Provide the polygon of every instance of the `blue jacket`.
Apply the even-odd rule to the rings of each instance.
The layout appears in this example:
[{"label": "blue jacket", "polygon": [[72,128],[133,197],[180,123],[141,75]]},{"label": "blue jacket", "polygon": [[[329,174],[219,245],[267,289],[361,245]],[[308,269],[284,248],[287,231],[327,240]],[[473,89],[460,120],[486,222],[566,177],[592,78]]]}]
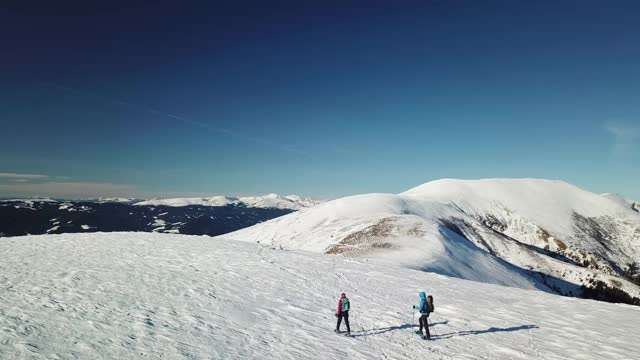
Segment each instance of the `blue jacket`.
[{"label": "blue jacket", "polygon": [[[425,292],[421,292],[420,291],[419,296],[421,300],[419,305],[415,307],[421,314],[422,315],[428,316],[430,314],[428,310],[427,312],[426,300],[426,296]],[[422,312],[421,309],[424,309]]]}]

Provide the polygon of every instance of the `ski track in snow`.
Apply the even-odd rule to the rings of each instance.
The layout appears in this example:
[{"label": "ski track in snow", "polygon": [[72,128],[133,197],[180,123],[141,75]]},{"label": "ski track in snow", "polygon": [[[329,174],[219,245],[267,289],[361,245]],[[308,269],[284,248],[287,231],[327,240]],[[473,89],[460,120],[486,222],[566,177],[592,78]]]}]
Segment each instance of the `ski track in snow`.
[{"label": "ski track in snow", "polygon": [[[541,292],[480,283],[390,266],[376,265],[342,257],[290,251],[248,243],[193,236],[140,233],[94,233],[16,237],[0,239],[0,330],[0,359],[157,359],[568,359],[638,359],[640,352],[636,331],[640,318],[640,307],[561,297]],[[433,341],[423,341],[412,333],[418,328],[412,324],[412,305],[417,304],[420,289],[434,295],[436,310],[430,318]],[[333,334],[338,294],[345,291],[353,304],[350,317],[353,338]]]}]

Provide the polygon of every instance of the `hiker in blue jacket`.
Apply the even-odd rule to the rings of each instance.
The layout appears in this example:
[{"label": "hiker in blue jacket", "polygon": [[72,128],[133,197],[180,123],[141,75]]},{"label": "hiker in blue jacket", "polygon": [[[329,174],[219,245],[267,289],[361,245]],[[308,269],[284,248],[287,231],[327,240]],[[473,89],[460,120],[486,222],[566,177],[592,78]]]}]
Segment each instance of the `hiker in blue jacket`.
[{"label": "hiker in blue jacket", "polygon": [[[430,334],[428,326],[428,317],[433,308],[433,302],[431,296],[427,297],[425,292],[420,292],[419,296],[421,300],[420,305],[416,306],[414,304],[413,309],[417,310],[421,315],[419,319],[420,328],[416,333],[421,335],[425,339],[430,340]],[[424,327],[426,335],[422,335],[422,330]]]}]

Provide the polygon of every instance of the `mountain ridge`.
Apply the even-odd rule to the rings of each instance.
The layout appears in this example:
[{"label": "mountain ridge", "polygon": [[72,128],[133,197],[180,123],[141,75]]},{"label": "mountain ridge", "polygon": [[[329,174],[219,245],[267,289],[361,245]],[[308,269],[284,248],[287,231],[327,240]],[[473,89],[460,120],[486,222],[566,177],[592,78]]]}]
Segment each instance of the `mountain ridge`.
[{"label": "mountain ridge", "polygon": [[0,203],[5,202],[21,202],[27,204],[43,202],[61,203],[70,202],[118,203],[123,203],[144,206],[165,206],[180,207],[196,205],[197,206],[225,206],[230,205],[251,207],[258,208],[273,208],[297,210],[316,205],[322,202],[322,201],[296,195],[288,195],[282,196],[274,193],[264,195],[239,197],[223,195],[204,197],[176,198],[162,198],[146,199],[115,197],[105,198],[100,197],[96,198],[72,199],[58,199],[42,197],[26,198],[0,198]]},{"label": "mountain ridge", "polygon": [[[561,180],[529,179],[494,179],[472,180],[443,179],[423,184],[399,194],[367,194],[343,198],[327,202],[299,213],[295,213],[222,236],[228,238],[278,245],[287,248],[361,257],[378,258],[408,267],[427,270],[474,280],[518,286],[511,278],[514,274],[482,274],[480,269],[467,269],[463,256],[448,248],[462,239],[474,247],[472,254],[482,252],[516,267],[562,294],[577,296],[586,294],[585,289],[605,288],[613,298],[620,290],[629,296],[624,301],[640,304],[640,288],[626,272],[640,256],[640,213],[604,196],[591,193]],[[444,252],[433,251],[423,245],[435,240],[433,249],[446,248]]]},{"label": "mountain ridge", "polygon": [[297,195],[290,195],[282,196],[275,194],[268,194],[261,196],[248,196],[244,197],[224,196],[185,198],[151,199],[135,203],[135,205],[142,206],[160,206],[158,205],[178,207],[193,205],[208,206],[216,206],[237,205],[249,207],[272,208],[298,210],[316,205],[321,202],[308,198],[304,198]]}]

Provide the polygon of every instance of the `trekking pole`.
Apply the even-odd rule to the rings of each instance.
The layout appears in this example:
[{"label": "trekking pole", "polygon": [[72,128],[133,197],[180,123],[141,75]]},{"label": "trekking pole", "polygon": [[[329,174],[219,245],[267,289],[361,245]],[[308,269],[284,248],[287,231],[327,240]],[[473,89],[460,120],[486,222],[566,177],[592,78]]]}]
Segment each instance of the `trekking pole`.
[{"label": "trekking pole", "polygon": [[[438,336],[439,336],[437,332],[433,326],[432,327],[432,329],[435,335]],[[433,325],[433,323],[431,324]]]},{"label": "trekking pole", "polygon": [[415,313],[412,309],[412,329],[415,324]]},{"label": "trekking pole", "polygon": [[434,335],[439,336],[437,332],[433,326],[431,327],[434,334]]}]

